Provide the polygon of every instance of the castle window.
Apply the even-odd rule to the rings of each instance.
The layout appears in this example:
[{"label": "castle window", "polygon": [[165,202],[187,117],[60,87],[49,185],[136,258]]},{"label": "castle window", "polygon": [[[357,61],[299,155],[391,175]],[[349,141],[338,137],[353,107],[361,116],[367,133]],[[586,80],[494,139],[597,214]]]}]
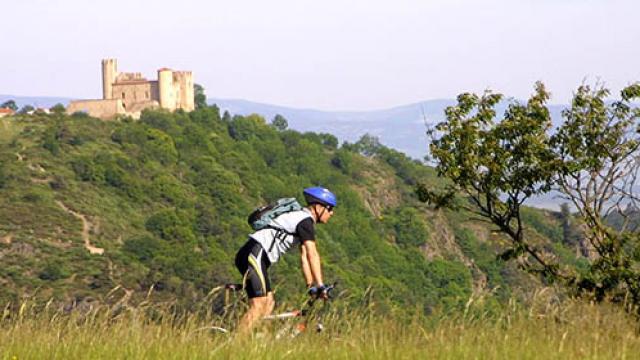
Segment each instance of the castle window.
[{"label": "castle window", "polygon": [[122,99],[125,99],[125,92],[122,92]]},{"label": "castle window", "polygon": [[146,99],[149,99],[149,92],[147,91],[146,90],[145,95]]}]

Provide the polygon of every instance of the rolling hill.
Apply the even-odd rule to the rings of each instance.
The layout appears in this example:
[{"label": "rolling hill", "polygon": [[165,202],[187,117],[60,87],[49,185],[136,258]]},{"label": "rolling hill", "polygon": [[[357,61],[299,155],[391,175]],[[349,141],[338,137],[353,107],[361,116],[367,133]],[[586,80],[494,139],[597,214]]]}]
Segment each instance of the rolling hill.
[{"label": "rolling hill", "polygon": [[[2,301],[17,301],[26,295],[74,304],[102,299],[115,288],[124,289],[133,297],[144,298],[152,287],[155,300],[171,298],[184,303],[197,301],[216,285],[240,280],[231,262],[249,232],[245,217],[255,207],[278,197],[299,196],[303,187],[320,184],[337,192],[340,202],[333,222],[317,229],[327,279],[338,279],[353,296],[361,296],[372,286],[380,303],[420,305],[426,311],[444,307],[462,306],[472,292],[489,292],[502,299],[527,289],[533,280],[510,265],[495,259],[501,247],[496,234],[464,213],[430,210],[416,200],[413,185],[419,182],[440,186],[433,169],[382,145],[364,149],[360,143],[339,146],[335,135],[276,130],[259,115],[224,117],[213,107],[190,112],[145,111],[140,121],[105,122],[79,114],[72,116],[42,114],[1,119],[0,156],[0,242]],[[296,256],[288,256],[272,275],[280,298],[287,299],[303,291]],[[555,243],[554,248],[563,249],[558,220],[550,213],[528,209],[527,218],[533,234]],[[567,248],[561,255],[572,257]]]}]

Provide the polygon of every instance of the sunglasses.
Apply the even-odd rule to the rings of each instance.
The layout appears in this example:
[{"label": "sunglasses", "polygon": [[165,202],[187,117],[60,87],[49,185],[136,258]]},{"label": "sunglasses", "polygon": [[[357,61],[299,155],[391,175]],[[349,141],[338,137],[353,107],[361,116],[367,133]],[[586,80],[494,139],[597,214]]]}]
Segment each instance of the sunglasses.
[{"label": "sunglasses", "polygon": [[332,206],[326,206],[324,207],[328,210],[326,211],[333,212],[334,207]]}]

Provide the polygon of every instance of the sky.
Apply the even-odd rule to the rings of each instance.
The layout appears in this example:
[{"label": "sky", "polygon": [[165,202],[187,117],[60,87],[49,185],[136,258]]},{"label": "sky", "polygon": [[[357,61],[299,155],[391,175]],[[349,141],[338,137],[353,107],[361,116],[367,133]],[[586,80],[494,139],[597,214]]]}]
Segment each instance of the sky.
[{"label": "sky", "polygon": [[453,98],[461,92],[481,92],[487,89],[523,100],[532,93],[534,83],[541,79],[552,93],[552,103],[566,103],[580,84],[602,83],[616,93],[625,86],[640,80],[640,0],[396,0],[392,1],[362,0],[225,0],[140,1],[136,0],[89,1],[83,0],[19,0],[2,4],[0,63],[0,94],[86,98],[101,98],[100,59],[117,57],[119,72],[141,72],[149,79],[155,79],[157,68],[194,71],[195,82],[203,85],[208,96],[214,98],[236,98],[278,105],[325,110],[376,110],[432,99]]}]

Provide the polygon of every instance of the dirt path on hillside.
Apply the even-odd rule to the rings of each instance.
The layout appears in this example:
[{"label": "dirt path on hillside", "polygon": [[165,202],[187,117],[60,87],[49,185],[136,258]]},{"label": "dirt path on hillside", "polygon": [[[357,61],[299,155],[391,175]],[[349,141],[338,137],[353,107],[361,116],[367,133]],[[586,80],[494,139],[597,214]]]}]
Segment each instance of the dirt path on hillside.
[{"label": "dirt path on hillside", "polygon": [[39,164],[34,165],[31,163],[27,163],[27,167],[31,170],[37,172],[44,173],[47,171]]},{"label": "dirt path on hillside", "polygon": [[55,201],[62,209],[71,214],[75,217],[81,220],[83,225],[82,234],[82,240],[83,238],[85,248],[92,254],[96,254],[101,255],[104,253],[104,250],[105,249],[93,246],[90,242],[89,233],[92,225],[87,219],[85,215],[76,212],[72,210],[67,207],[60,201]]},{"label": "dirt path on hillside", "polygon": [[43,185],[50,184],[54,179],[51,177],[47,177],[42,179],[38,178],[31,178],[31,182],[37,184],[45,184]]},{"label": "dirt path on hillside", "polygon": [[[39,164],[35,164],[35,165],[30,162],[27,162],[27,168],[33,172],[37,172],[41,174],[46,174],[46,170]],[[31,180],[33,183],[40,184],[49,184],[54,180],[53,177],[48,176],[50,177],[42,178],[32,177]],[[25,157],[21,154],[18,151],[14,154],[16,155],[19,162],[23,162],[25,161]]]}]

